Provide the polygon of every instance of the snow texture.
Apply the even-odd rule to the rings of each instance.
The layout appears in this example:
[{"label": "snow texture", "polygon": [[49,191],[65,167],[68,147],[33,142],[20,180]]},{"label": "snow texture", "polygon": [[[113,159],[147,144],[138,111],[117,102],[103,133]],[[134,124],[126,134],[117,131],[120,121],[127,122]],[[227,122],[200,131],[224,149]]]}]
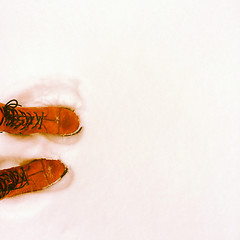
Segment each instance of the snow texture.
[{"label": "snow texture", "polygon": [[165,1],[161,0],[83,1],[67,0],[17,1],[0,0],[0,102],[4,103],[15,98],[24,106],[66,106],[75,110],[80,117],[83,128],[80,134],[70,137],[45,136],[38,134],[30,136],[15,136],[5,133],[0,134],[0,169],[16,166],[24,161],[37,158],[61,159],[71,170],[60,182],[46,190],[22,195],[0,201],[0,239],[89,240],[211,240],[240,240],[240,160],[240,120],[240,52],[239,3],[233,0],[209,1],[175,0]]}]

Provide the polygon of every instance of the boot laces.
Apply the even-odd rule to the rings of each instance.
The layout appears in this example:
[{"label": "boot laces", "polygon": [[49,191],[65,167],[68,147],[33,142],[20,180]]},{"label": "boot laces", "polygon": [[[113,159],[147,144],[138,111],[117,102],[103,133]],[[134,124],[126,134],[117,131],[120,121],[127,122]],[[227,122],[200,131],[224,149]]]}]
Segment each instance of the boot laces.
[{"label": "boot laces", "polygon": [[29,184],[26,174],[22,166],[20,169],[22,171],[18,172],[17,170],[10,170],[5,172],[0,175],[0,199],[4,197],[11,191],[18,189],[25,187],[24,186]]},{"label": "boot laces", "polygon": [[43,111],[41,115],[38,115],[35,111],[33,115],[28,112],[24,112],[19,109],[16,109],[18,106],[21,107],[16,99],[12,99],[14,100],[11,100],[3,106],[0,110],[3,114],[4,116],[0,122],[0,126],[2,125],[12,127],[15,129],[21,127],[20,130],[22,130],[29,127],[29,126],[33,124],[33,120],[35,119],[36,120],[35,124],[30,128],[34,129],[39,124],[38,129],[41,129],[42,125],[43,117]]}]

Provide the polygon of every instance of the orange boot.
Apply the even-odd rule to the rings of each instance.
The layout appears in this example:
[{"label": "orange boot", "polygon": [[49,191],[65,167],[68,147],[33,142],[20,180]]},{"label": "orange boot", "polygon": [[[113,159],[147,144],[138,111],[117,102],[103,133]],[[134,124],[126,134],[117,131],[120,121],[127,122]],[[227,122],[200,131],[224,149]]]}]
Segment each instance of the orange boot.
[{"label": "orange boot", "polygon": [[71,110],[67,108],[61,107],[23,107],[19,105],[17,100],[14,99],[5,104],[0,103],[0,131],[2,131],[14,134],[22,134],[26,135],[30,134],[39,133],[54,134],[66,136],[71,135],[78,133],[81,129],[80,125],[80,121],[77,115]]},{"label": "orange boot", "polygon": [[59,160],[54,160],[38,159],[40,160],[35,160],[25,165],[11,168],[2,170],[0,170],[0,200],[6,197],[10,197],[24,193],[36,191],[44,189],[59,181],[68,171],[67,167]]}]

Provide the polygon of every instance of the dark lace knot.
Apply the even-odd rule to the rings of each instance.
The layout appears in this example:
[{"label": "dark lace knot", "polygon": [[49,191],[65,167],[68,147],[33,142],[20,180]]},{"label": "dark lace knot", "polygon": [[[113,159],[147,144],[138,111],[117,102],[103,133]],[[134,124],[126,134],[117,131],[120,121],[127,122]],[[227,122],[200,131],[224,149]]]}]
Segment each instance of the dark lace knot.
[{"label": "dark lace knot", "polygon": [[20,167],[20,170],[22,171],[18,172],[17,170],[13,170],[7,171],[1,174],[0,177],[0,199],[4,197],[11,191],[22,188],[26,185],[29,184],[28,181],[27,177],[23,168],[24,167]]},{"label": "dark lace knot", "polygon": [[0,110],[3,114],[3,117],[0,123],[0,125],[12,127],[15,129],[21,127],[20,130],[22,130],[29,127],[29,126],[33,124],[34,119],[36,120],[32,128],[34,128],[38,125],[39,125],[38,129],[41,129],[43,118],[43,113],[44,115],[43,111],[40,116],[35,112],[32,112],[35,114],[33,115],[28,112],[21,111],[20,109],[15,109],[19,106],[20,108],[21,106],[16,99],[12,99],[14,100],[11,100],[2,107],[1,106]]}]

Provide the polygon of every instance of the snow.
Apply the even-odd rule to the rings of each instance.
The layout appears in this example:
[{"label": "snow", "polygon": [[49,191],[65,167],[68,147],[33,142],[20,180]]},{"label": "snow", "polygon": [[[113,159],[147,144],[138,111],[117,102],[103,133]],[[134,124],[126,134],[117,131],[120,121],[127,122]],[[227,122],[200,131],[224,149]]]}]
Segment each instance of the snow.
[{"label": "snow", "polygon": [[15,166],[26,160],[39,158],[60,159],[69,167],[69,172],[60,182],[46,190],[5,199],[0,201],[0,234],[2,239],[12,239],[105,240],[166,240],[239,239],[240,205],[239,144],[240,94],[240,72],[239,68],[240,52],[240,38],[238,4],[234,0],[210,1],[170,0],[126,1],[98,1],[52,0],[32,1],[28,0],[14,1],[0,0],[0,102],[4,103],[15,98],[24,106],[66,106],[75,110],[80,117],[83,128],[80,134],[70,137],[60,137],[40,135],[16,136],[5,133],[0,134],[0,169]]}]

